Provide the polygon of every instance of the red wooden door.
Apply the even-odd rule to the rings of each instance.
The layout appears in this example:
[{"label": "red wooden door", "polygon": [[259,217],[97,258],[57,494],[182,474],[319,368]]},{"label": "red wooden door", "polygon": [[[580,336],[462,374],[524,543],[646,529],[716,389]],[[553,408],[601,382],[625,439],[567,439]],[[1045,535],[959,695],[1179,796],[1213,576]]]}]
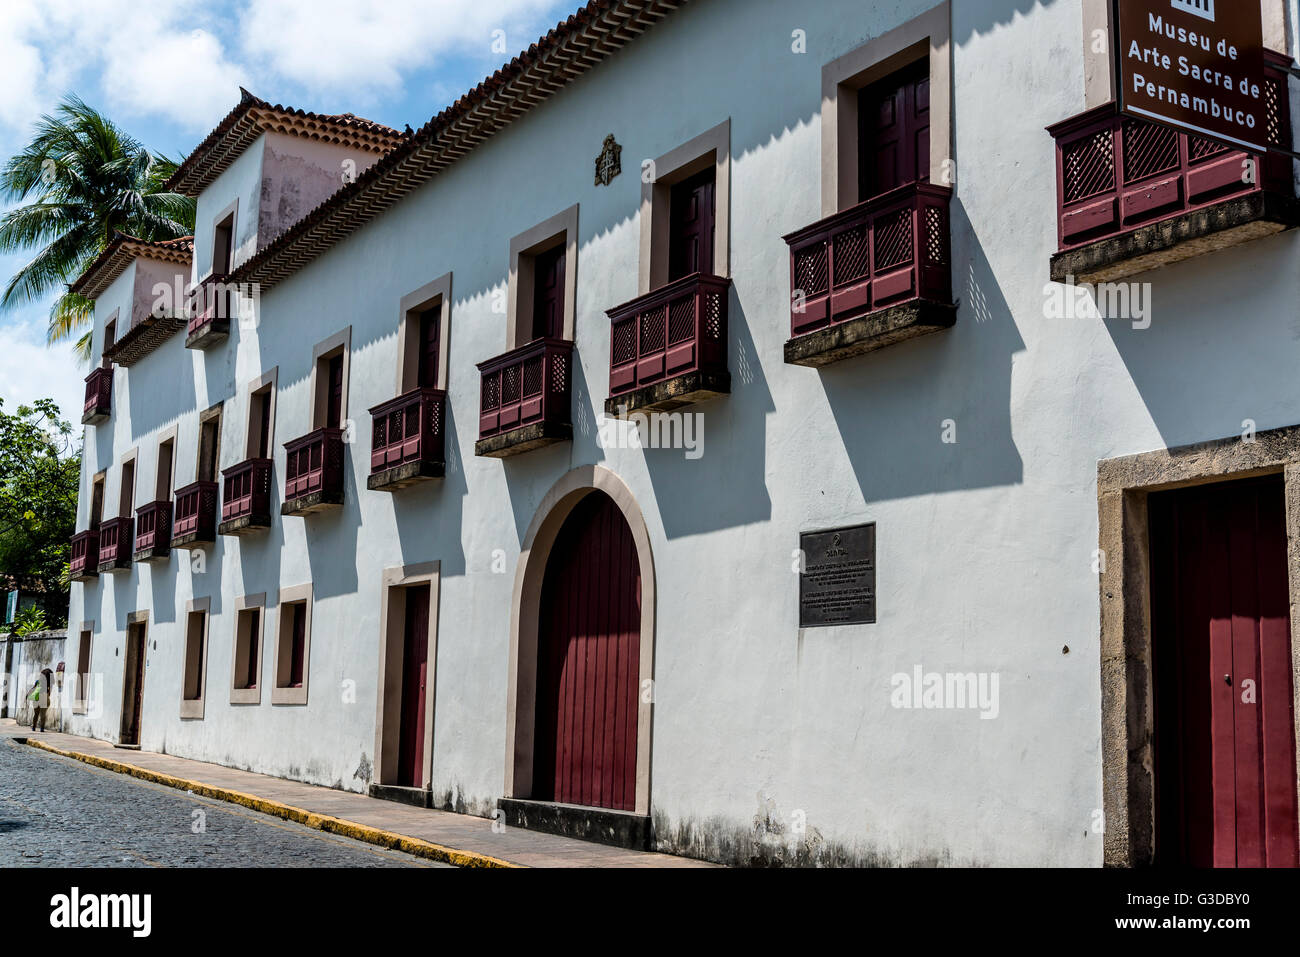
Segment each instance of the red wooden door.
[{"label": "red wooden door", "polygon": [[340,428],[343,384],[343,358],[341,354],[330,359],[328,363],[328,398],[327,403],[326,426],[332,428]]},{"label": "red wooden door", "polygon": [[270,451],[269,444],[271,416],[271,396],[268,389],[257,396],[258,408],[258,457],[263,458],[269,457]]},{"label": "red wooden door", "polygon": [[715,208],[714,167],[709,168],[673,186],[671,193],[669,264],[669,281],[696,273],[713,274],[713,262]]},{"label": "red wooden door", "polygon": [[136,623],[128,626],[124,664],[123,712],[120,730],[120,740],[122,744],[139,745],[146,652],[144,626]]},{"label": "red wooden door", "polygon": [[408,587],[405,591],[405,608],[401,711],[399,741],[398,784],[417,788],[423,786],[423,762],[425,734],[428,670],[428,623],[430,590],[428,584]]},{"label": "red wooden door", "polygon": [[1150,504],[1157,817],[1156,858],[1161,863],[1225,867],[1296,866],[1300,861],[1300,839],[1297,835],[1297,798],[1284,491],[1281,477],[1231,482],[1151,495]]},{"label": "red wooden door", "polygon": [[305,659],[306,631],[306,602],[299,602],[292,605],[290,661],[288,681],[288,687],[300,688],[303,684]]},{"label": "red wooden door", "polygon": [[245,662],[244,687],[252,689],[257,687],[260,658],[260,644],[259,637],[261,633],[260,608],[255,607],[248,610],[248,654]]},{"label": "red wooden door", "polygon": [[418,365],[417,378],[420,387],[437,387],[440,323],[440,310],[435,309],[424,313],[420,317]]},{"label": "red wooden door", "polygon": [[534,273],[533,338],[545,337],[564,338],[565,246],[561,244],[553,249],[537,254],[533,260]]},{"label": "red wooden door", "polygon": [[859,199],[864,201],[903,185],[929,181],[930,151],[929,64],[926,60],[889,76],[859,92]]},{"label": "red wooden door", "polygon": [[534,792],[535,799],[624,810],[635,810],[641,599],[639,564],[631,532],[616,504],[601,492],[592,492],[579,502],[565,522],[554,545],[545,574],[539,624],[538,681]]},{"label": "red wooden door", "polygon": [[102,518],[104,487],[102,478],[95,481],[93,485],[92,500],[90,514],[90,523],[88,527],[91,529],[97,529],[102,522]]}]

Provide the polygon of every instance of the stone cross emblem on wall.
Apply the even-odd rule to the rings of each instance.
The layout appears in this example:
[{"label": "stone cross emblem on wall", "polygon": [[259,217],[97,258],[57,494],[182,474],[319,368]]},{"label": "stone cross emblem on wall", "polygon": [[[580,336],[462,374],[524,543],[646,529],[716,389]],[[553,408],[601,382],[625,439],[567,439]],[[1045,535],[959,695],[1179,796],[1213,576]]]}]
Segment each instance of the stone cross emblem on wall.
[{"label": "stone cross emblem on wall", "polygon": [[605,137],[602,149],[595,161],[595,185],[609,185],[615,177],[621,173],[621,152],[622,148],[616,141],[612,133]]}]

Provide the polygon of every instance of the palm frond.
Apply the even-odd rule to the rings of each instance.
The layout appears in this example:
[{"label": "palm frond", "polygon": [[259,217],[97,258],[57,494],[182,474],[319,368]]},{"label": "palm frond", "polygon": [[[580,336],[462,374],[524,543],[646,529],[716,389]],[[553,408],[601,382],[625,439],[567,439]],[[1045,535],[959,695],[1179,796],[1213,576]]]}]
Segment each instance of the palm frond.
[{"label": "palm frond", "polygon": [[[41,116],[27,145],[0,166],[0,198],[24,203],[0,216],[0,253],[36,248],[36,256],[11,277],[0,297],[0,310],[38,299],[72,281],[101,252],[119,231],[151,241],[177,238],[194,232],[195,201],[165,190],[165,184],[178,167],[178,161],[153,153],[76,95],[68,95],[52,113]],[[93,316],[93,303],[64,295],[52,307],[50,322],[50,342],[68,340]]]},{"label": "palm frond", "polygon": [[[94,300],[69,291],[56,299],[50,311],[47,335],[47,342],[52,345],[68,340],[80,330],[93,321]],[[80,338],[87,339],[92,333],[88,331]],[[89,354],[89,340],[85,345],[87,357]],[[76,348],[81,349],[82,343],[79,339]]]}]

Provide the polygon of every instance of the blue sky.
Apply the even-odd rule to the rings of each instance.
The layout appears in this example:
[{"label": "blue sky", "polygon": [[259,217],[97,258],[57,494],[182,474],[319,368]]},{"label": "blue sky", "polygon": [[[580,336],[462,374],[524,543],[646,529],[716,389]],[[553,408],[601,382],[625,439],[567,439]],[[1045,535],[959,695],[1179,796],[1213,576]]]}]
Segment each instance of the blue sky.
[{"label": "blue sky", "polygon": [[[193,148],[237,102],[239,85],[267,100],[322,113],[352,112],[400,129],[407,123],[416,128],[578,8],[579,0],[227,0],[0,0],[0,158],[12,155],[27,141],[33,122],[73,91],[154,150],[174,157]],[[85,371],[66,347],[44,344],[49,301],[0,312],[0,393],[7,411],[43,395],[56,398],[68,419],[79,424]],[[0,272],[5,282],[30,255],[0,255]]]}]

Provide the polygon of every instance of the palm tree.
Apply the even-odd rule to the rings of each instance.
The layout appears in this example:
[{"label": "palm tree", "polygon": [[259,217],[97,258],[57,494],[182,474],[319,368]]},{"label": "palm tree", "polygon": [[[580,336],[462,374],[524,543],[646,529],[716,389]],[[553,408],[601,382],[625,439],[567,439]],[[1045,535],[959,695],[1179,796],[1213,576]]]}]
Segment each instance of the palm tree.
[{"label": "palm tree", "polygon": [[[35,257],[10,279],[0,299],[0,310],[35,301],[64,286],[50,311],[48,341],[52,344],[71,338],[92,322],[93,301],[69,292],[65,285],[81,273],[119,231],[144,240],[160,241],[192,234],[196,206],[191,198],[162,190],[178,163],[153,153],[75,95],[69,95],[51,115],[43,115],[29,144],[0,168],[0,197],[10,202],[26,202],[0,216],[0,253],[40,247]],[[91,339],[88,331],[77,341],[77,353],[89,360]]]}]

